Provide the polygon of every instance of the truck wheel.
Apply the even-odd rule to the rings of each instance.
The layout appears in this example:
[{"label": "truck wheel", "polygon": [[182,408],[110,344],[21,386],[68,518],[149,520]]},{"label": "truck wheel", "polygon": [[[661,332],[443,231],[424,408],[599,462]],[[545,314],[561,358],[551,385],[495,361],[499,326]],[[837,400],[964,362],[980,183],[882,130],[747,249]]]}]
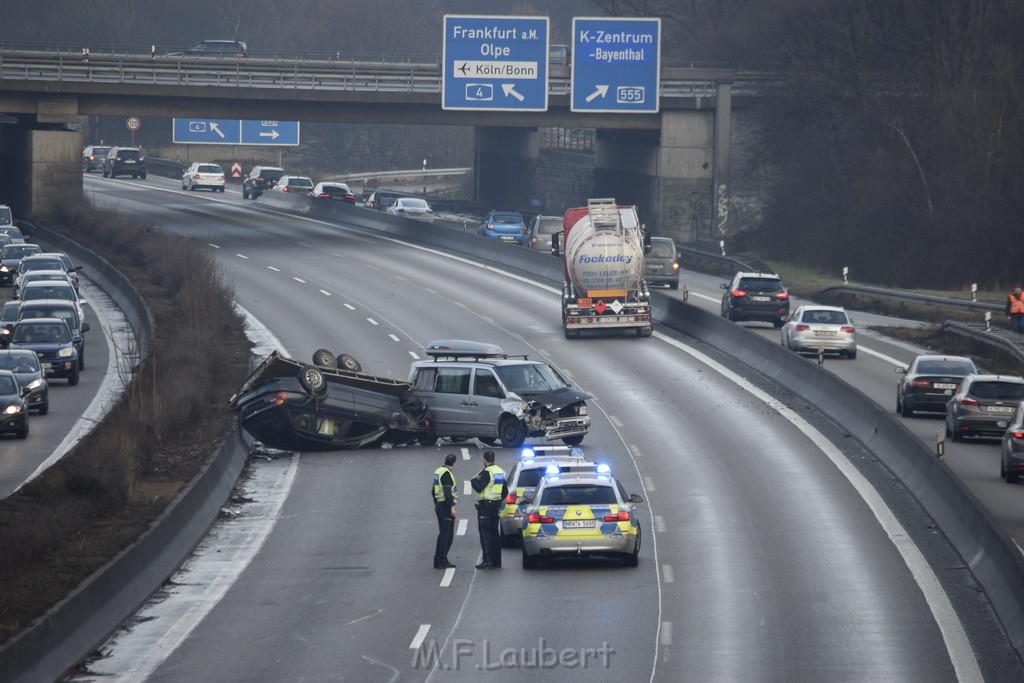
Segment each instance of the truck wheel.
[{"label": "truck wheel", "polygon": [[499,424],[499,438],[503,447],[508,448],[516,449],[521,447],[525,440],[527,435],[525,426],[521,420],[507,415]]},{"label": "truck wheel", "polygon": [[585,435],[575,435],[577,436],[565,437],[562,440],[565,445],[572,447],[577,446],[582,443]]},{"label": "truck wheel", "polygon": [[571,330],[567,328],[564,331],[564,335],[566,339],[572,339],[577,338],[581,335],[579,330]]},{"label": "truck wheel", "polygon": [[652,336],[653,331],[653,327],[647,327],[643,328],[637,328],[637,336],[642,337],[648,337]]},{"label": "truck wheel", "polygon": [[334,369],[338,367],[337,361],[333,353],[326,349],[321,348],[314,352],[312,358],[314,365],[321,368]]}]

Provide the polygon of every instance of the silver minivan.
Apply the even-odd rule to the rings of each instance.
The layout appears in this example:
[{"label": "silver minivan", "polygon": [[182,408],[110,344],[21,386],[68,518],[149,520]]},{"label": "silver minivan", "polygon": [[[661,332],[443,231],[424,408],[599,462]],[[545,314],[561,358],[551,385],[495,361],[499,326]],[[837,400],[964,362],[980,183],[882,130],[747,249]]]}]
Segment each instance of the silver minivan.
[{"label": "silver minivan", "polygon": [[514,356],[506,354],[497,345],[460,340],[436,340],[424,350],[430,359],[413,362],[409,380],[414,386],[413,393],[428,406],[429,437],[419,441],[428,446],[443,436],[459,441],[475,437],[489,446],[499,442],[506,448],[518,448],[529,438],[561,439],[567,446],[579,445],[589,429],[590,423],[586,401],[591,395],[574,388],[549,364],[529,360],[526,355]]}]

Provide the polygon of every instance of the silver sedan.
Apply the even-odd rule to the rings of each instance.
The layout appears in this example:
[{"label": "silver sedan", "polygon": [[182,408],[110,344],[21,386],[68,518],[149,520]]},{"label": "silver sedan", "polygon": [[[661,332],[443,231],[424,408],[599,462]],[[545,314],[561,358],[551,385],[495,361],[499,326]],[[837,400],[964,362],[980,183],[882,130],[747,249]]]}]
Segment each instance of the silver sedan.
[{"label": "silver sedan", "polygon": [[798,353],[807,352],[817,353],[819,349],[853,359],[857,354],[856,329],[843,308],[827,306],[800,306],[782,326],[780,344]]}]

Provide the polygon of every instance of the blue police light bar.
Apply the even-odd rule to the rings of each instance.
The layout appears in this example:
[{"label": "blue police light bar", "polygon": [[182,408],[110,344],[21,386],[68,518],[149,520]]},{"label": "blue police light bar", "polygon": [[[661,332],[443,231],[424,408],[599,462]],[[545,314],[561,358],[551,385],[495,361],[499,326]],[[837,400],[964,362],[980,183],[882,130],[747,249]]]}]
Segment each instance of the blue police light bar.
[{"label": "blue police light bar", "polygon": [[551,464],[546,467],[545,472],[546,475],[555,475],[559,474],[560,470],[558,466],[553,464]]},{"label": "blue police light bar", "polygon": [[570,456],[577,458],[583,458],[584,454],[581,448],[573,447],[570,451]]},{"label": "blue police light bar", "polygon": [[528,447],[522,449],[521,454],[521,459],[531,458],[535,457],[535,453],[533,449]]},{"label": "blue police light bar", "polygon": [[606,463],[599,463],[596,470],[598,474],[610,474],[611,470],[610,466]]}]

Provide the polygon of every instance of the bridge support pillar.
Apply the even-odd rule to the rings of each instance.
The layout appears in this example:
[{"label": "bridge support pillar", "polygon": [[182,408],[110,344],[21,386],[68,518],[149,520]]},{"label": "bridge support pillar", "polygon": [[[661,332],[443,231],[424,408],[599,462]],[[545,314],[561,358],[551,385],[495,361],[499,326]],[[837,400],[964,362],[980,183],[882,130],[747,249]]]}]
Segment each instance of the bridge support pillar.
[{"label": "bridge support pillar", "polygon": [[37,123],[20,121],[15,124],[0,124],[0,202],[9,204],[16,218],[34,220],[44,219],[52,215],[59,202],[66,196],[82,195],[81,150],[81,132],[48,126],[40,130]]},{"label": "bridge support pillar", "polygon": [[496,207],[525,208],[532,194],[532,183],[540,151],[540,134],[533,128],[491,127],[476,127],[475,131],[474,162],[474,197],[476,201]]}]

